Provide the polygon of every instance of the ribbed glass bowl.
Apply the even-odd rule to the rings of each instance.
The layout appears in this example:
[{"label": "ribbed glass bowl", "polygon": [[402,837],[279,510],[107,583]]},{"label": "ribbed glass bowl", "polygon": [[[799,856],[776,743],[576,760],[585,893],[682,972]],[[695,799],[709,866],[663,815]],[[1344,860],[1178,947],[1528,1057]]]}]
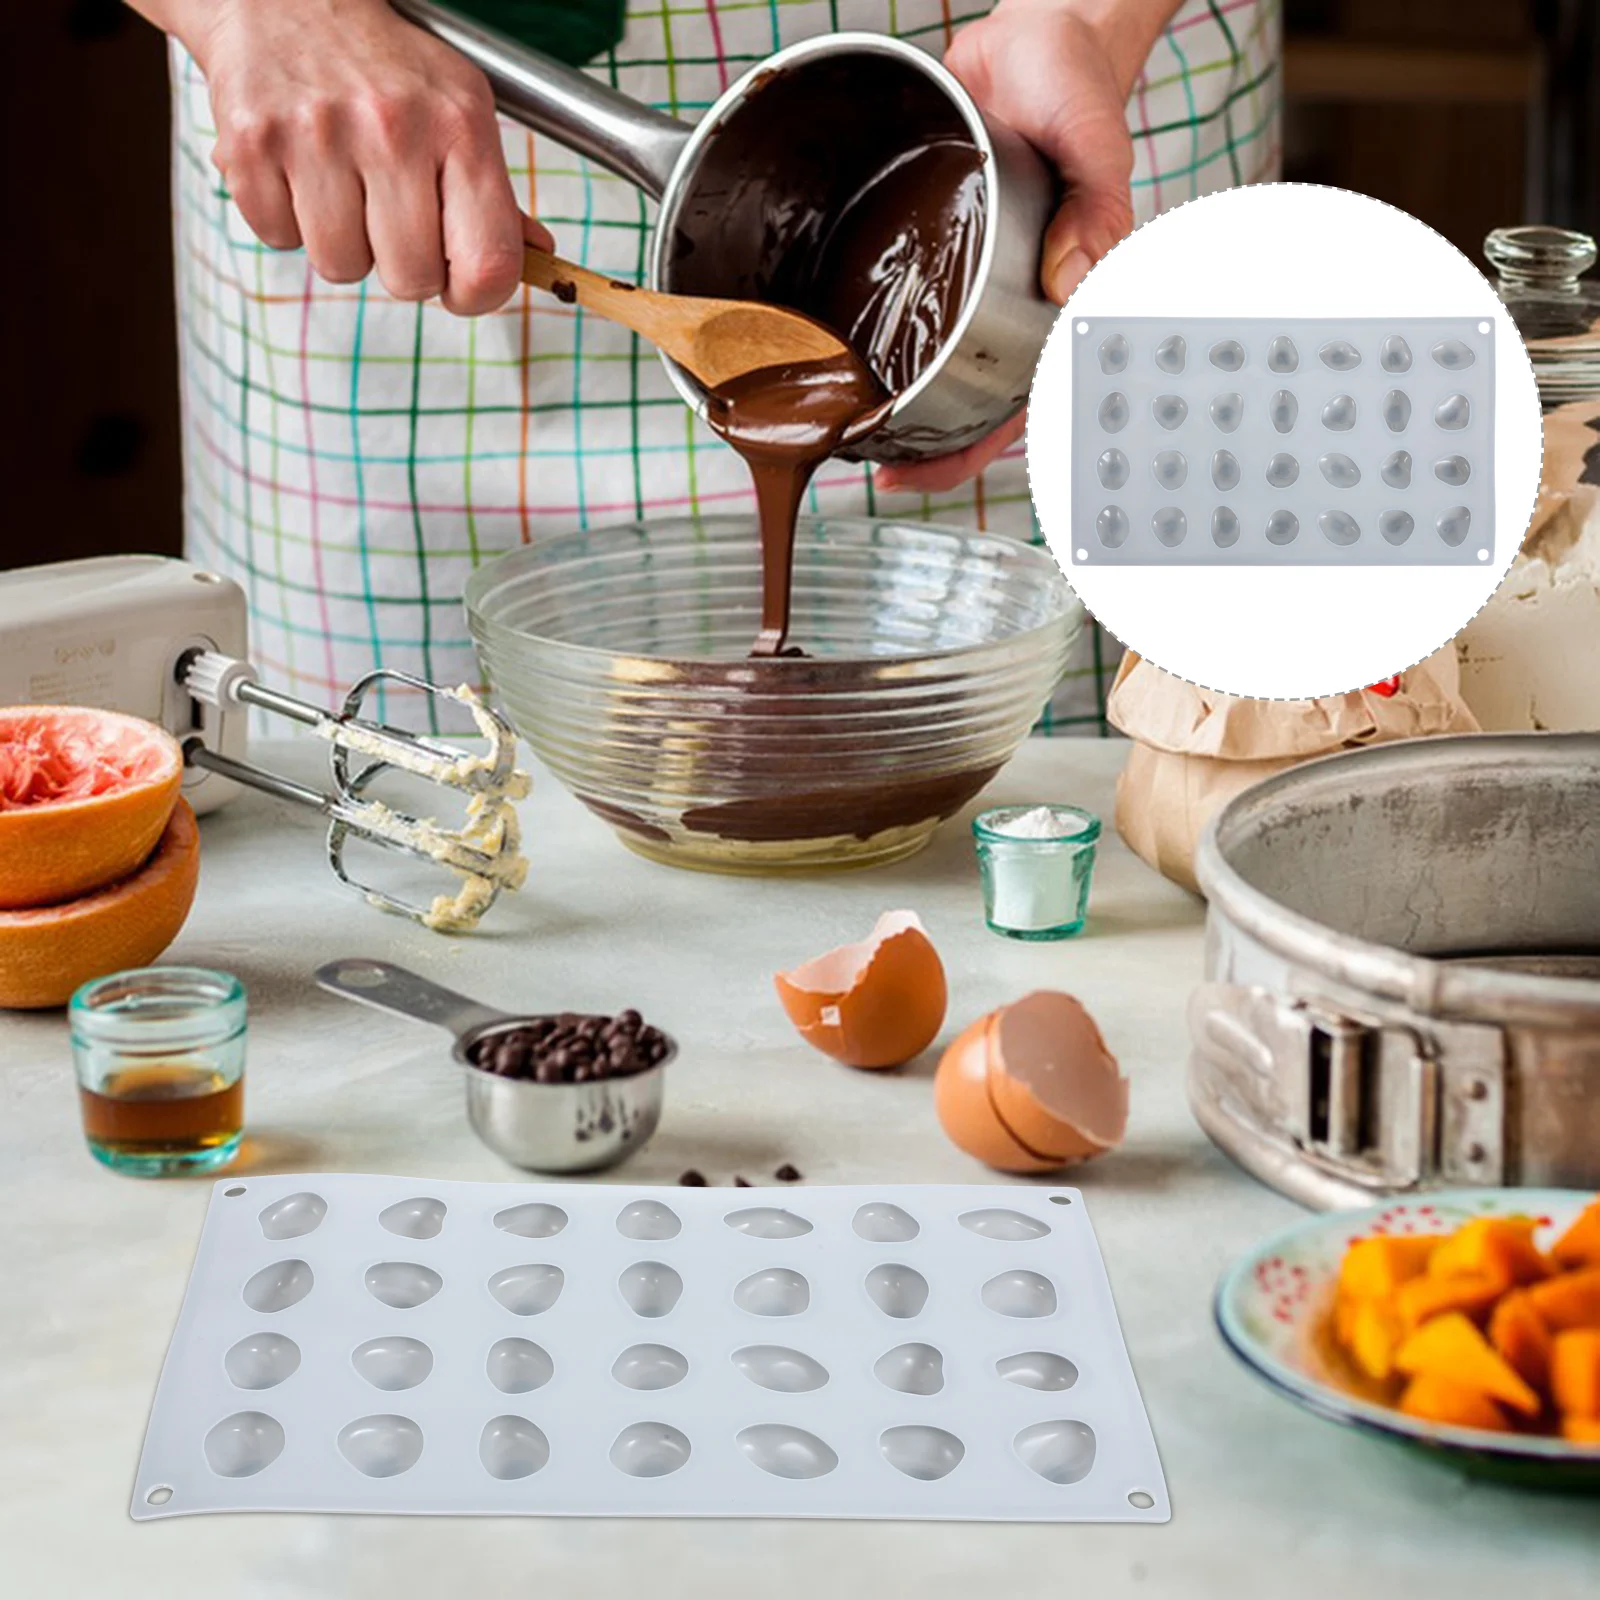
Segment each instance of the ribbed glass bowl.
[{"label": "ribbed glass bowl", "polygon": [[748,659],[760,622],[761,570],[757,529],[747,516],[636,523],[536,540],[476,570],[464,597],[479,659],[499,704],[550,771],[641,854],[680,865],[728,871],[768,872],[888,862],[913,853],[1014,754],[1059,681],[1084,613],[1048,552],[1002,537],[867,519],[802,518],[797,534],[791,635],[807,658]]}]

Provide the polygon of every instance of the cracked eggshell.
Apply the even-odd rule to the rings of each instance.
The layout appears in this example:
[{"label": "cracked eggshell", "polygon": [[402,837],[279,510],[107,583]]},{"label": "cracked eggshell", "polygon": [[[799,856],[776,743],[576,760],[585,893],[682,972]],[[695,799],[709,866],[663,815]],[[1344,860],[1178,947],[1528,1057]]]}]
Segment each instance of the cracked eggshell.
[{"label": "cracked eggshell", "polygon": [[777,993],[787,1015],[807,1042],[831,1057],[857,1068],[886,1068],[906,1063],[932,1043],[944,1021],[947,1003],[947,986],[942,961],[915,914],[900,910],[882,915],[866,940],[842,946],[774,978]]}]

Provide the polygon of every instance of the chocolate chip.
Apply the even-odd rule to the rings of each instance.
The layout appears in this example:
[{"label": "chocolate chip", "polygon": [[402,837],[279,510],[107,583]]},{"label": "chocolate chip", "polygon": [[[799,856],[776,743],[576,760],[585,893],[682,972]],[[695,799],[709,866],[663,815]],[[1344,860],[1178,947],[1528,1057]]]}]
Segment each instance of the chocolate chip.
[{"label": "chocolate chip", "polygon": [[775,1170],[774,1177],[779,1181],[787,1183],[801,1181],[802,1173],[792,1164],[786,1163]]},{"label": "chocolate chip", "polygon": [[639,1012],[633,1009],[629,1009],[619,1013],[615,1020],[619,1026],[629,1031],[636,1031],[642,1024],[642,1018]]},{"label": "chocolate chip", "polygon": [[734,1186],[739,1187],[750,1187],[754,1186],[748,1180],[741,1176],[736,1175],[734,1179]]},{"label": "chocolate chip", "polygon": [[707,1186],[707,1179],[703,1174],[693,1168],[682,1173],[678,1181],[680,1186],[697,1187]]}]

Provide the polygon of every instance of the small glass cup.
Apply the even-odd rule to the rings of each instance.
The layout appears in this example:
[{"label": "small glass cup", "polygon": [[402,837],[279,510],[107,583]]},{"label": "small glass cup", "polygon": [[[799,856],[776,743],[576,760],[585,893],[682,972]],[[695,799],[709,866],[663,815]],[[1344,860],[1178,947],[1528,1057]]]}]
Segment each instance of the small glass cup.
[{"label": "small glass cup", "polygon": [[71,999],[68,1017],[85,1135],[91,1154],[114,1171],[143,1177],[208,1171],[223,1166],[237,1154],[242,1139],[247,996],[241,984],[231,974],[172,965],[125,971],[82,985]]},{"label": "small glass cup", "polygon": [[[972,823],[981,880],[986,922],[990,929],[1007,937],[1033,941],[1057,940],[1078,934],[1084,926],[1101,822],[1094,814],[1073,806],[1049,804],[1044,806],[1014,805],[983,812]],[[1060,821],[1063,831],[1047,838],[1010,835],[1002,830],[1025,813],[1044,808]]]}]

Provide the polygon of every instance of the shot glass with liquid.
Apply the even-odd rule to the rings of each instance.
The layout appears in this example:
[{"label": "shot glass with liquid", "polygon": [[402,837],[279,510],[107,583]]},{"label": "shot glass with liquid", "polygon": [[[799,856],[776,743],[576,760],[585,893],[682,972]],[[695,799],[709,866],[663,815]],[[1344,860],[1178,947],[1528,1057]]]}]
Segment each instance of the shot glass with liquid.
[{"label": "shot glass with liquid", "polygon": [[205,969],[174,966],[129,970],[83,985],[69,1003],[69,1022],[85,1137],[92,1155],[115,1171],[140,1177],[211,1171],[235,1157],[242,1139],[246,1024],[246,993],[236,977]]}]

